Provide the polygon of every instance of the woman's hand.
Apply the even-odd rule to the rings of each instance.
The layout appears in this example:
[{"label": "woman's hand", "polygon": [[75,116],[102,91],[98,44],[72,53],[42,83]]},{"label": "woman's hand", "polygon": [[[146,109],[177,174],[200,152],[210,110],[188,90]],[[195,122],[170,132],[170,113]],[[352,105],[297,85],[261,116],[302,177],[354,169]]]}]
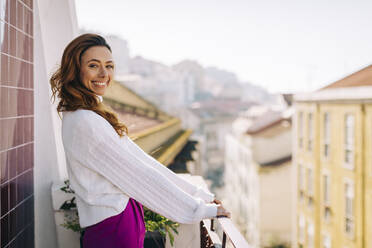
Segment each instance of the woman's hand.
[{"label": "woman's hand", "polygon": [[211,203],[213,203],[217,204],[218,208],[217,209],[217,217],[226,217],[231,218],[231,213],[225,209],[222,205],[222,202],[220,200],[214,199],[215,200]]}]

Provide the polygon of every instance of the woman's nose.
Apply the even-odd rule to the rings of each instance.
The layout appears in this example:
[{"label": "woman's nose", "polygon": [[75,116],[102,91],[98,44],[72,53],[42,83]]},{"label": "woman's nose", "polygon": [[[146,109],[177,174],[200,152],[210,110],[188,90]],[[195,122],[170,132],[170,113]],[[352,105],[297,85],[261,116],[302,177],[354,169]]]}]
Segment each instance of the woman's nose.
[{"label": "woman's nose", "polygon": [[101,67],[100,71],[99,72],[99,76],[102,77],[106,77],[108,74],[108,72],[106,68],[105,67]]}]

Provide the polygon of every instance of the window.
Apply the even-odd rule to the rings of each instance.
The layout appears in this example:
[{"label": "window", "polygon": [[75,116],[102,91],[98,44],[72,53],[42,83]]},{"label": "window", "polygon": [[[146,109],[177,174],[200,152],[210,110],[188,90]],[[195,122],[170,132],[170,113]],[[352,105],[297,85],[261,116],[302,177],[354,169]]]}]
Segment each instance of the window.
[{"label": "window", "polygon": [[330,149],[330,117],[329,113],[325,113],[324,116],[324,138],[323,136],[324,142],[324,157],[329,157]]},{"label": "window", "polygon": [[298,220],[299,232],[299,243],[303,244],[305,240],[305,219],[303,215],[300,215]]},{"label": "window", "polygon": [[299,189],[300,199],[301,200],[302,200],[304,196],[305,185],[304,178],[304,167],[300,164],[299,163],[298,174],[299,172],[298,177]]},{"label": "window", "polygon": [[299,138],[298,143],[299,141],[299,147],[302,148],[303,146],[303,114],[304,113],[300,112],[298,118],[298,122]]},{"label": "window", "polygon": [[307,146],[308,150],[308,151],[312,151],[313,141],[313,117],[312,113],[309,113],[308,116],[308,148]]},{"label": "window", "polygon": [[331,248],[331,239],[329,235],[324,235],[323,238],[323,248]]},{"label": "window", "polygon": [[308,246],[306,247],[310,248],[313,248],[314,246],[314,227],[312,223],[309,223],[308,226],[307,230],[308,240],[307,244]]},{"label": "window", "polygon": [[352,183],[348,182],[346,182],[345,185],[345,232],[351,235],[353,235],[354,229],[354,223],[353,210],[354,188]]},{"label": "window", "polygon": [[330,177],[328,174],[324,174],[323,177],[323,189],[324,189],[323,193],[324,211],[324,218],[325,220],[329,220],[331,216],[330,199],[330,192],[331,194],[330,187]]},{"label": "window", "polygon": [[348,113],[345,117],[345,148],[344,153],[345,151],[344,159],[345,163],[353,167],[354,159],[354,135],[355,120],[353,115],[349,114]]},{"label": "window", "polygon": [[311,168],[307,168],[307,186],[308,198],[309,196],[308,201],[308,205],[310,208],[313,204],[313,172]]}]

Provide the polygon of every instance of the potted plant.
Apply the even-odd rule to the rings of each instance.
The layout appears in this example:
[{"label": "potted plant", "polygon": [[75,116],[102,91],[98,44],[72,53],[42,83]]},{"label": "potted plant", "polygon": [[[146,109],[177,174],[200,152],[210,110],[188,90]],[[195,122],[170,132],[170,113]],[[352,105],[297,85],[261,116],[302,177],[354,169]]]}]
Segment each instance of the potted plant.
[{"label": "potted plant", "polygon": [[178,234],[177,228],[179,224],[168,219],[158,214],[153,212],[145,207],[144,208],[144,216],[146,227],[146,232],[145,237],[144,248],[149,247],[165,247],[165,242],[166,234],[168,234],[169,240],[173,247],[174,241],[174,236],[172,232]]},{"label": "potted plant", "polygon": [[[177,228],[179,224],[168,219],[158,214],[153,212],[145,207],[143,207],[144,211],[144,217],[146,228],[145,240],[144,244],[144,248],[161,247],[165,247],[165,238],[168,233],[169,241],[173,247],[174,241],[174,236],[173,232],[178,234]],[[75,196],[71,199],[66,201],[61,205],[60,209],[64,211],[64,222],[62,225],[64,228],[80,233],[80,247],[82,247],[82,238],[84,234],[84,228],[81,228],[79,222],[78,214],[75,201]],[[60,188],[64,193],[74,194],[74,191],[70,187],[69,179],[64,181],[64,186]]]}]

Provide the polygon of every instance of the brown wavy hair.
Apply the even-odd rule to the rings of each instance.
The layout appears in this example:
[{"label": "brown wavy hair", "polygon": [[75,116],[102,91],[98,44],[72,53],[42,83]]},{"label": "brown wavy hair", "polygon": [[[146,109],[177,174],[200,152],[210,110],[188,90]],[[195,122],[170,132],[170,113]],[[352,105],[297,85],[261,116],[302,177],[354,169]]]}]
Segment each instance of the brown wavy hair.
[{"label": "brown wavy hair", "polygon": [[56,95],[60,100],[57,107],[58,114],[65,111],[74,111],[80,109],[92,110],[93,111],[107,120],[121,137],[128,133],[128,129],[124,124],[120,122],[116,114],[107,106],[100,101],[95,93],[86,87],[85,87],[80,78],[81,58],[85,51],[91,47],[98,46],[103,46],[107,48],[111,51],[111,49],[104,38],[96,34],[88,34],[90,33],[81,35],[70,42],[64,50],[60,66],[52,76],[50,79],[50,83],[52,92],[52,100],[55,101]]}]

